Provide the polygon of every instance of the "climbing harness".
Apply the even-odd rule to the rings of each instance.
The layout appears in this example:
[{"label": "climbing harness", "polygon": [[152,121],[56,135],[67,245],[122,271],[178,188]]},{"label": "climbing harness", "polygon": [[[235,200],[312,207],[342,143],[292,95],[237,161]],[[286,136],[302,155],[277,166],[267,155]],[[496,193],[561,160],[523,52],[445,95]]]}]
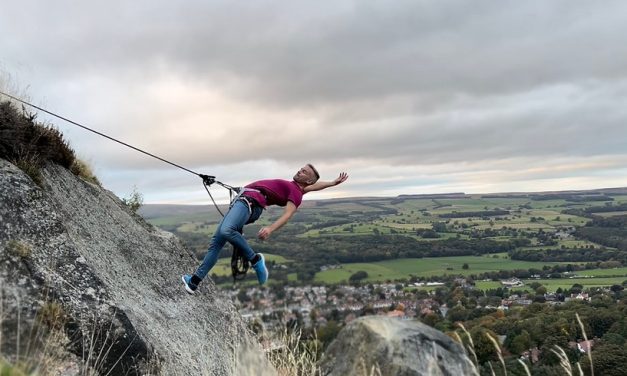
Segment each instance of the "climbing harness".
[{"label": "climbing harness", "polygon": [[[215,201],[209,189],[212,184],[217,184],[229,190],[230,202],[231,207],[241,196],[245,191],[258,191],[253,189],[242,187],[234,187],[216,180],[216,176],[201,174],[136,147],[76,122],[21,99],[12,95],[0,91],[0,94],[18,102],[48,114],[59,119],[113,141],[178,168],[200,177],[206,190],[216,209],[223,218],[224,215]],[[249,261],[245,258],[243,251],[233,245],[233,252],[231,262],[231,268],[234,281],[243,279],[248,271],[250,265]],[[252,213],[252,208],[249,201],[245,201],[248,203],[249,213]]]},{"label": "climbing harness", "polygon": [[[229,208],[233,206],[237,200],[242,199],[248,206],[249,215],[252,215],[252,207],[250,202],[241,196],[244,192],[251,191],[259,192],[258,190],[244,187],[233,187],[217,181],[214,176],[200,175],[203,180],[203,184],[212,200],[217,211],[224,217],[224,215],[220,210],[218,206],[213,199],[208,187],[212,184],[216,183],[228,189],[230,194],[230,204]],[[243,280],[245,277],[250,267],[250,262],[245,256],[244,251],[240,248],[232,244],[231,271],[234,283],[239,280]]]}]

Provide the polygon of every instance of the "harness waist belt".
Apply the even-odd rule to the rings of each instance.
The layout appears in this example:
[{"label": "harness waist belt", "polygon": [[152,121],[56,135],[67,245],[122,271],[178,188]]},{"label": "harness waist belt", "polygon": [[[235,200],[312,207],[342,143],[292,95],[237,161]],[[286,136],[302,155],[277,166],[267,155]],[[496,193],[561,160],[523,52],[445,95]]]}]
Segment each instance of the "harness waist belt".
[{"label": "harness waist belt", "polygon": [[243,194],[240,198],[246,201],[251,207],[253,206],[262,207],[256,199],[245,194]]}]

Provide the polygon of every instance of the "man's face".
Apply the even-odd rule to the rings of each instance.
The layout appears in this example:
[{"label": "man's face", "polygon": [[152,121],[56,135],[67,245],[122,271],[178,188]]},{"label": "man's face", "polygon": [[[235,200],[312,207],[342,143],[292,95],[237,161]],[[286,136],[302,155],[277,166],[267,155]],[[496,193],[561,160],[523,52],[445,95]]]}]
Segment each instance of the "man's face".
[{"label": "man's face", "polygon": [[310,185],[316,180],[315,174],[312,168],[308,166],[304,166],[294,175],[293,180],[297,182],[298,183]]}]

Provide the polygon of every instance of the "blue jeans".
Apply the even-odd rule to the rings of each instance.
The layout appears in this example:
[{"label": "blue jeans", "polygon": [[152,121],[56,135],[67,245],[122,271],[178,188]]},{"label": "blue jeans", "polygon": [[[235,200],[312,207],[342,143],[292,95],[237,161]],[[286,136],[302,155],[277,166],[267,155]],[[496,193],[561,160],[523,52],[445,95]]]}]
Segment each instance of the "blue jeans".
[{"label": "blue jeans", "polygon": [[254,223],[261,214],[263,210],[260,206],[253,206],[251,212],[247,203],[244,199],[239,198],[231,207],[221,222],[212,238],[211,243],[201,265],[198,268],[194,274],[203,280],[216,263],[221,250],[227,241],[235,247],[242,249],[247,259],[252,260],[256,254],[246,241],[242,234],[244,224]]}]

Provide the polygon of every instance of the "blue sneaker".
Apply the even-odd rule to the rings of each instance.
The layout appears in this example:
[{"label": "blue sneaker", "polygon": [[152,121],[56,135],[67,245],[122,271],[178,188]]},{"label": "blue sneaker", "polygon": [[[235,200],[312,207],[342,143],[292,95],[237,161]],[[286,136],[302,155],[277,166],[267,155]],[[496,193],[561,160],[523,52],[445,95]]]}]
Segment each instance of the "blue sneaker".
[{"label": "blue sneaker", "polygon": [[255,271],[256,272],[259,284],[261,285],[265,284],[268,278],[268,269],[266,268],[264,255],[260,253],[257,254],[260,256],[260,260],[252,266]]},{"label": "blue sneaker", "polygon": [[194,284],[191,282],[192,276],[186,274],[182,276],[182,282],[183,280],[185,290],[190,294],[194,294],[198,286]]}]

